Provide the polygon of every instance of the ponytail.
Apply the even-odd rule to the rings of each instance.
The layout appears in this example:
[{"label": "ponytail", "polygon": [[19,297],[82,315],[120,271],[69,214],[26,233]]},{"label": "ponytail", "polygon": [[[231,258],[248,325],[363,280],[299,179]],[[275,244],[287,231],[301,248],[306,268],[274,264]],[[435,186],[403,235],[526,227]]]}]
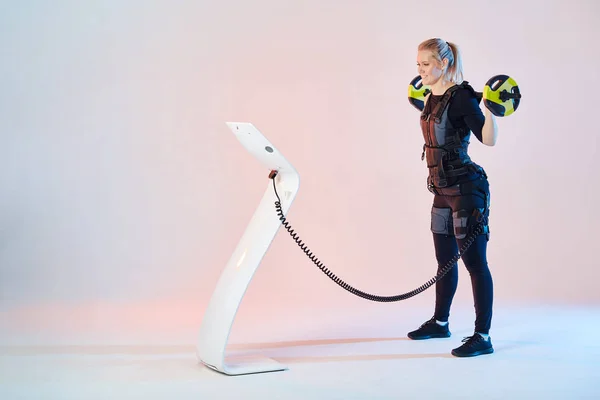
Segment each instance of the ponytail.
[{"label": "ponytail", "polygon": [[446,57],[449,61],[447,69],[445,75],[446,80],[454,83],[459,84],[463,82],[463,74],[462,59],[461,55],[460,50],[456,44],[449,42],[447,42],[448,47],[451,57]]}]

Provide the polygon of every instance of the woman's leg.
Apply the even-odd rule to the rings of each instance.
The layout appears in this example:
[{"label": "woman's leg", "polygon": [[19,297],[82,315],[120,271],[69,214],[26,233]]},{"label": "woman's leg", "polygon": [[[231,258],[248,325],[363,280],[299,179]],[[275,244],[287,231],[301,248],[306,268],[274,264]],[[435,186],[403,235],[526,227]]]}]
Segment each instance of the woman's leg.
[{"label": "woman's leg", "polygon": [[[436,298],[434,316],[423,324],[417,329],[408,333],[408,337],[415,340],[424,339],[449,337],[450,335],[448,320],[452,301],[457,288],[458,278],[458,270],[456,262],[450,271],[441,279],[436,282]],[[452,227],[452,210],[448,205],[443,196],[435,196],[431,212],[431,230],[433,234],[433,239],[436,257],[438,264],[438,271],[445,266],[448,260],[455,256],[457,250],[457,246]]]},{"label": "woman's leg", "polygon": [[[454,235],[452,215],[452,210],[445,196],[435,195],[433,201],[431,227],[435,252],[439,273],[458,252],[457,244]],[[436,296],[434,318],[438,321],[448,321],[451,305],[457,289],[458,281],[458,267],[456,261],[451,269],[446,275],[436,282]]]},{"label": "woman's leg", "polygon": [[[462,259],[470,275],[472,286],[474,301],[474,306],[476,315],[475,324],[475,332],[488,334],[491,326],[493,302],[493,281],[487,261],[486,255],[488,238],[487,235],[479,235],[472,244],[470,248],[463,254]],[[459,243],[462,247],[464,240],[458,240]]]},{"label": "woman's leg", "polygon": [[[458,286],[458,266],[455,262],[452,269],[441,279],[436,282],[436,292],[435,311],[434,316],[437,321],[448,321],[451,305]],[[457,254],[458,249],[455,238],[451,236],[433,233],[433,238],[436,258],[438,265],[438,272],[445,267],[448,261]]]},{"label": "woman's leg", "polygon": [[[467,251],[461,256],[471,278],[476,317],[475,324],[475,332],[488,334],[491,326],[493,302],[493,282],[487,259],[487,246],[490,234],[486,231],[477,236]],[[482,178],[473,188],[472,192],[456,198],[452,201],[453,215],[453,221],[456,239],[461,249],[470,236],[477,222],[474,212],[477,208],[486,216],[486,224],[489,213],[489,186],[487,180]]]}]

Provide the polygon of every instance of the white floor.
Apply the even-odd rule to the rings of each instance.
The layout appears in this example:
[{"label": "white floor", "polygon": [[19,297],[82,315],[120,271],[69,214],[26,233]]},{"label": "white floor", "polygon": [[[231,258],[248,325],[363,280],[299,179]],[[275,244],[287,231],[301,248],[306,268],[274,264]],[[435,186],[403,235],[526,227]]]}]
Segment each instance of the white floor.
[{"label": "white floor", "polygon": [[[258,354],[270,357],[286,365],[287,371],[243,376],[225,376],[197,363],[194,343],[153,344],[43,345],[5,345],[0,348],[0,400],[25,399],[173,399],[429,399],[600,399],[600,307],[556,307],[496,309],[492,336],[495,354],[466,359],[454,358],[449,352],[471,333],[472,309],[467,309],[451,322],[452,338],[413,342],[405,337],[406,332],[416,327],[415,316],[392,322],[386,314],[362,316],[369,324],[362,325],[338,320],[318,329],[303,322],[285,336],[276,339],[264,332],[271,342],[231,343],[229,354]],[[3,343],[16,343],[6,339]]]}]

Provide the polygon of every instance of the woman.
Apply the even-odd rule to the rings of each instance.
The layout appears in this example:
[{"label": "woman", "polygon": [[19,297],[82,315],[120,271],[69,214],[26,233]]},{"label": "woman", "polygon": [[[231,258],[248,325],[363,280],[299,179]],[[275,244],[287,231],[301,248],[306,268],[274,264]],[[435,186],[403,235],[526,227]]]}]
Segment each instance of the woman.
[{"label": "woman", "polygon": [[[485,227],[461,257],[471,277],[476,317],[474,334],[464,339],[461,346],[452,350],[452,355],[464,357],[493,353],[493,348],[489,334],[492,316],[493,294],[493,282],[487,262],[486,251],[489,235],[487,220],[490,205],[488,180],[483,168],[471,161],[467,151],[471,132],[484,144],[494,146],[497,136],[497,128],[494,115],[485,107],[485,116],[479,106],[481,97],[463,78],[462,62],[458,46],[437,38],[424,41],[419,45],[417,59],[418,71],[424,85],[429,86],[431,92],[427,95],[421,117],[421,126],[425,141],[422,158],[426,158],[428,170],[427,187],[434,195],[431,216],[431,228],[438,267],[438,271],[445,266],[469,238],[478,221],[484,221]],[[458,267],[456,262],[451,270],[436,283],[436,298],[434,315],[418,329],[407,334],[409,338],[417,340],[450,336],[448,319],[451,305],[458,283]]]}]

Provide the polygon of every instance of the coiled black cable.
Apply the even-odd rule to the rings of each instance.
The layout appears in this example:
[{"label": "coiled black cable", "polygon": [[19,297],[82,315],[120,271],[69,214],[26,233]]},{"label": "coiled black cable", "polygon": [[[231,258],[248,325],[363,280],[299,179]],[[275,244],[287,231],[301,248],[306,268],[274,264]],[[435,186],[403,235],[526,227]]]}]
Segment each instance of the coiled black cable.
[{"label": "coiled black cable", "polygon": [[359,297],[369,300],[379,302],[394,302],[408,299],[424,291],[434,284],[448,273],[465,252],[472,244],[477,236],[483,231],[485,218],[483,214],[478,217],[476,225],[472,233],[467,239],[456,255],[446,263],[442,269],[438,271],[437,275],[421,286],[409,292],[397,295],[389,296],[380,296],[367,293],[353,287],[334,274],[320,261],[313,254],[294,231],[291,226],[287,221],[284,215],[281,204],[281,200],[277,192],[275,181],[276,172],[273,170],[269,176],[273,181],[273,185],[276,196],[278,200],[275,203],[277,214],[282,224],[297,244],[315,265],[327,276],[342,288]]}]

